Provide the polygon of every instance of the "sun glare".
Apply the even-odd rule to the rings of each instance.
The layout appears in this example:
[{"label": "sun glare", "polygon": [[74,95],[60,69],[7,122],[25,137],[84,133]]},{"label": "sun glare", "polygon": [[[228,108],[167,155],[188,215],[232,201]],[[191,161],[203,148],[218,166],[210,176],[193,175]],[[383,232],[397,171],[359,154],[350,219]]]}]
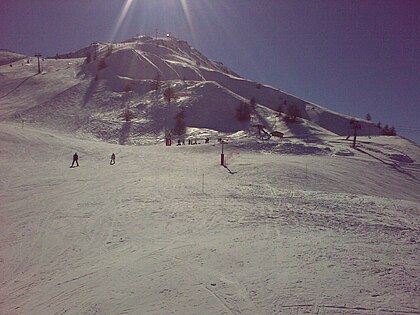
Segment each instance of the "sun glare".
[{"label": "sun glare", "polygon": [[193,25],[191,16],[187,2],[187,0],[180,0],[188,25],[194,40],[195,40],[195,33]]},{"label": "sun glare", "polygon": [[117,34],[121,27],[121,26],[125,19],[129,10],[133,3],[133,0],[126,0],[126,1],[123,7],[115,25],[111,35],[111,42],[113,42],[114,41]]},{"label": "sun glare", "polygon": [[158,29],[162,32],[170,32],[175,35],[178,34],[185,37],[184,28],[180,27],[184,22],[187,27],[192,37],[194,43],[197,41],[197,30],[194,24],[193,11],[206,11],[200,16],[207,17],[207,8],[211,6],[207,0],[193,0],[199,2],[194,2],[190,0],[125,0],[122,4],[111,31],[109,41],[114,42],[122,34],[137,29],[136,33],[141,32],[150,33],[154,30]]}]

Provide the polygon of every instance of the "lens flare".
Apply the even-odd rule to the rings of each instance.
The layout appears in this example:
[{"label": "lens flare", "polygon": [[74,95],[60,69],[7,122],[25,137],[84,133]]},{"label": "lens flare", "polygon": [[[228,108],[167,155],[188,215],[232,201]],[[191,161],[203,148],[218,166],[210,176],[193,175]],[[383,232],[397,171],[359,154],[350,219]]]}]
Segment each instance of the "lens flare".
[{"label": "lens flare", "polygon": [[189,8],[187,2],[187,0],[180,0],[182,8],[184,12],[184,14],[186,18],[190,31],[195,42],[196,38],[195,33],[191,16]]},{"label": "lens flare", "polygon": [[125,19],[129,10],[133,3],[133,0],[126,0],[126,1],[123,7],[115,25],[111,35],[111,41],[112,43],[115,39],[117,34],[121,27],[121,26]]}]

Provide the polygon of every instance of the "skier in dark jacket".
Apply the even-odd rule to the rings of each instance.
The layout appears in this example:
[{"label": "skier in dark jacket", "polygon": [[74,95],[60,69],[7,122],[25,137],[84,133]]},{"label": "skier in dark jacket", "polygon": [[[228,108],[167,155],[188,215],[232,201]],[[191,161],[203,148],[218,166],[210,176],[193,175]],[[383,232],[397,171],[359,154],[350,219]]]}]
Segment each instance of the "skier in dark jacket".
[{"label": "skier in dark jacket", "polygon": [[110,165],[114,165],[115,163],[115,153],[112,153],[110,163]]},{"label": "skier in dark jacket", "polygon": [[76,166],[79,166],[78,159],[78,155],[76,151],[73,156],[73,161],[71,167],[74,167],[74,163],[76,163]]}]

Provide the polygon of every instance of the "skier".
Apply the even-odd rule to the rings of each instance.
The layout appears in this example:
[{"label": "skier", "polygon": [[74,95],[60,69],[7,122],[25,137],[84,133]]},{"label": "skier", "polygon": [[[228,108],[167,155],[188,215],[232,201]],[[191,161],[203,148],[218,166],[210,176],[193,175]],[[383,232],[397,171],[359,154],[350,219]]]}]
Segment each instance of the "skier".
[{"label": "skier", "polygon": [[73,161],[71,167],[74,167],[74,163],[76,163],[76,166],[79,166],[78,161],[78,155],[76,151],[73,156]]},{"label": "skier", "polygon": [[110,163],[110,165],[114,165],[115,163],[115,153],[112,153]]}]

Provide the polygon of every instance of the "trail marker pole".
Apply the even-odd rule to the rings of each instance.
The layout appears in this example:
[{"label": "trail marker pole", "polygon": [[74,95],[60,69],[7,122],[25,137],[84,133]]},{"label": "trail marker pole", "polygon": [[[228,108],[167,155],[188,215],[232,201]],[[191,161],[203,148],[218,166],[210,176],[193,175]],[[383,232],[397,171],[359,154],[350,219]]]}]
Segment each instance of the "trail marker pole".
[{"label": "trail marker pole", "polygon": [[38,74],[41,73],[40,62],[40,57],[43,56],[39,53],[37,53],[36,52],[35,57],[37,57],[38,61]]},{"label": "trail marker pole", "polygon": [[221,160],[221,165],[223,166],[225,165],[224,154],[224,142],[222,139],[221,145],[222,145]]}]

